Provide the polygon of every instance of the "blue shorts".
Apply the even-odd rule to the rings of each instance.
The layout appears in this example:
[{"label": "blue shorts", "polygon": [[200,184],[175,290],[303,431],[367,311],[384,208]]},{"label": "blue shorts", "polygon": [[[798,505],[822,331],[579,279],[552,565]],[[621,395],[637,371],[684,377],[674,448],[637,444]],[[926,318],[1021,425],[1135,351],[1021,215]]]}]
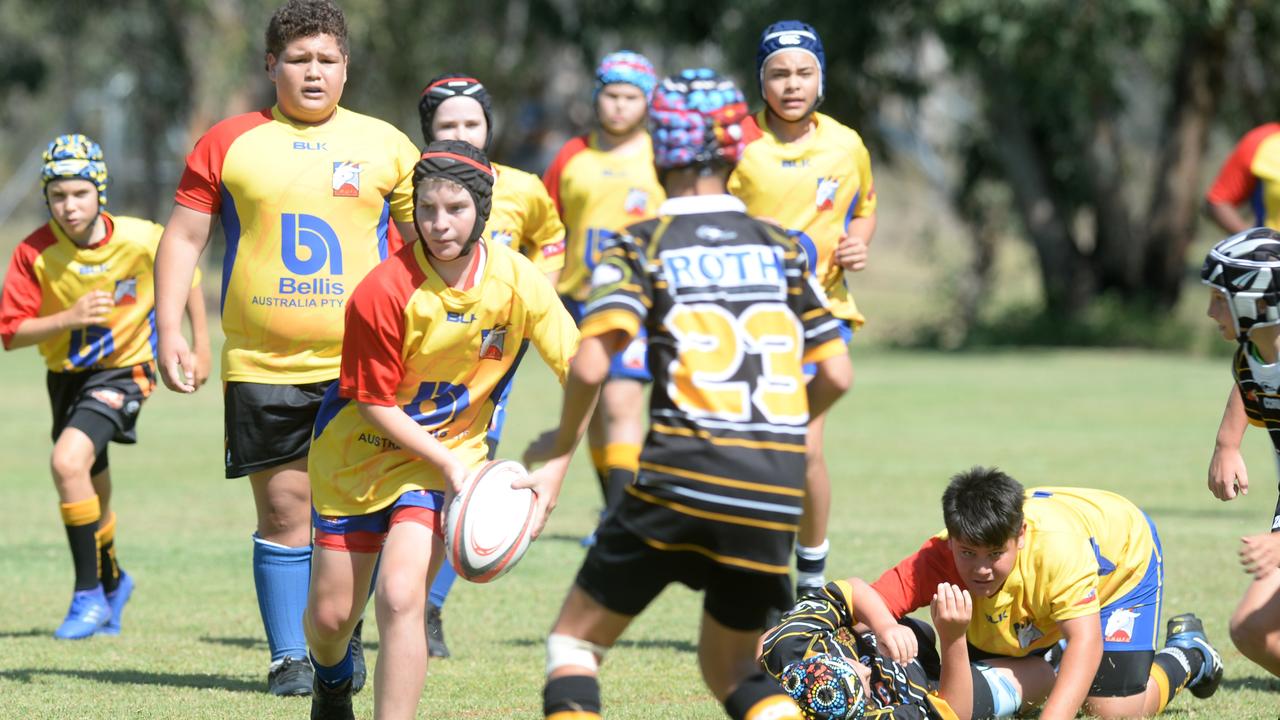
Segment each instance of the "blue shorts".
[{"label": "blue shorts", "polygon": [[1154,547],[1146,572],[1138,585],[1119,598],[1114,599],[1100,610],[1100,620],[1103,630],[1104,652],[1126,652],[1155,651],[1162,608],[1164,573],[1161,542],[1153,522],[1147,517],[1147,521],[1151,531]]},{"label": "blue shorts", "polygon": [[316,545],[332,550],[362,553],[376,553],[380,551],[391,526],[401,522],[414,522],[430,529],[438,536],[443,537],[443,493],[439,491],[411,490],[403,494],[390,506],[368,514],[348,516],[321,516],[313,508],[312,515]]},{"label": "blue shorts", "polygon": [[[627,379],[647,383],[652,383],[652,377],[647,368],[647,334],[642,326],[638,333],[623,350],[615,354],[611,359],[609,379]],[[584,315],[585,303],[562,295],[560,299],[576,323],[580,325]]]},{"label": "blue shorts", "polygon": [[[849,320],[840,319],[839,331],[843,341],[847,346],[852,340],[854,331]],[[812,378],[816,373],[816,363],[805,363],[802,369],[806,378]]]}]

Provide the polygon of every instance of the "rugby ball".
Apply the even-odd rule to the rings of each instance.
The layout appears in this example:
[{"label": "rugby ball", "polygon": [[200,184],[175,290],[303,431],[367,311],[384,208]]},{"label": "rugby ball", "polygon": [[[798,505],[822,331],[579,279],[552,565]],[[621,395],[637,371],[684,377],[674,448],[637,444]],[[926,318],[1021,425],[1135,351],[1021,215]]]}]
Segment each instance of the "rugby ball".
[{"label": "rugby ball", "polygon": [[455,496],[447,510],[445,518],[445,546],[448,559],[459,575],[472,582],[487,583],[500,577],[514,567],[526,551],[531,540],[537,506],[535,494],[529,488],[513,489],[510,484],[529,475],[520,463],[510,460],[490,460],[468,478],[463,490]]}]

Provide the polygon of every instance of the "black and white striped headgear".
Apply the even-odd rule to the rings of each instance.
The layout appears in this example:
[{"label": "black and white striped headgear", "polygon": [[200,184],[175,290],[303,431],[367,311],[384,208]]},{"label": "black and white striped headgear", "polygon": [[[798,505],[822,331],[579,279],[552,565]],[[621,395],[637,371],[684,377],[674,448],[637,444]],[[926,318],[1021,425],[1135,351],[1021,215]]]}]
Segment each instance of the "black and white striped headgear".
[{"label": "black and white striped headgear", "polygon": [[1264,227],[1258,227],[1235,234],[1216,244],[1207,255],[1201,270],[1201,281],[1222,293],[1228,301],[1238,338],[1242,342],[1247,340],[1249,331],[1253,328],[1280,325],[1280,232]]}]

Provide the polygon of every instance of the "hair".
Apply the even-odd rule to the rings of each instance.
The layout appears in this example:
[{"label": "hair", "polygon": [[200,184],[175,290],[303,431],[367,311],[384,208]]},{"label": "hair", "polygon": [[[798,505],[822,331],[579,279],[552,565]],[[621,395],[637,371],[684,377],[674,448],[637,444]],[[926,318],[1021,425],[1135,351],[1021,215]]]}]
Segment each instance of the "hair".
[{"label": "hair", "polygon": [[975,467],[952,476],[942,498],[944,520],[948,533],[952,539],[984,547],[1002,546],[1020,533],[1023,523],[1024,488],[1021,484],[997,468]]},{"label": "hair", "polygon": [[289,43],[296,39],[328,34],[335,38],[344,56],[349,53],[347,24],[343,12],[330,0],[290,0],[276,10],[269,21],[265,34],[266,52],[278,58]]},{"label": "hair", "polygon": [[470,193],[467,187],[461,183],[451,178],[438,175],[422,175],[414,184],[414,194],[416,198],[421,192],[431,190],[442,186],[457,190],[467,191],[470,196]]}]

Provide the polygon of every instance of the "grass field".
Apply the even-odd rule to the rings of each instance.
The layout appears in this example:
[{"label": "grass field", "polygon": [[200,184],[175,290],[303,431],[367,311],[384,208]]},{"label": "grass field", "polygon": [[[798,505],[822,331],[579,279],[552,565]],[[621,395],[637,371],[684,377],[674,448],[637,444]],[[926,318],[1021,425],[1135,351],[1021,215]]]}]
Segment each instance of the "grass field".
[{"label": "grass field", "polygon": [[[835,487],[831,573],[874,576],[941,526],[937,497],[949,474],[976,463],[997,464],[1028,484],[1074,484],[1120,490],[1149,511],[1160,527],[1168,563],[1166,615],[1191,609],[1201,614],[1228,667],[1221,691],[1208,702],[1180,696],[1168,710],[1172,717],[1274,719],[1280,709],[1280,685],[1230,648],[1225,624],[1247,581],[1234,559],[1239,535],[1266,529],[1275,491],[1274,465],[1262,433],[1251,433],[1246,447],[1255,491],[1242,501],[1222,505],[1204,490],[1203,474],[1229,379],[1225,361],[1122,352],[1033,352],[953,355],[855,349],[856,388],[834,411],[827,438]],[[9,585],[0,624],[0,716],[20,718],[306,718],[307,700],[269,698],[263,692],[267,653],[254,598],[250,562],[253,509],[247,484],[221,478],[221,409],[216,384],[187,399],[161,390],[149,403],[140,423],[140,446],[112,448],[121,562],[139,581],[120,637],[56,643],[50,636],[66,609],[72,573],[47,467],[48,410],[35,351],[0,354],[0,453],[4,457],[0,576]],[[539,718],[544,635],[583,555],[577,540],[594,524],[599,492],[579,459],[546,532],[515,572],[490,587],[459,584],[444,613],[455,658],[432,665],[419,717],[460,718]],[[606,711],[611,718],[721,718],[701,687],[694,653],[699,597],[674,586],[636,624],[608,659],[602,674]],[[531,358],[518,383],[504,455],[515,455],[550,416],[558,394],[549,375]],[[357,715],[371,716],[371,693],[357,697]],[[369,630],[370,660],[376,662],[377,634]]]}]

